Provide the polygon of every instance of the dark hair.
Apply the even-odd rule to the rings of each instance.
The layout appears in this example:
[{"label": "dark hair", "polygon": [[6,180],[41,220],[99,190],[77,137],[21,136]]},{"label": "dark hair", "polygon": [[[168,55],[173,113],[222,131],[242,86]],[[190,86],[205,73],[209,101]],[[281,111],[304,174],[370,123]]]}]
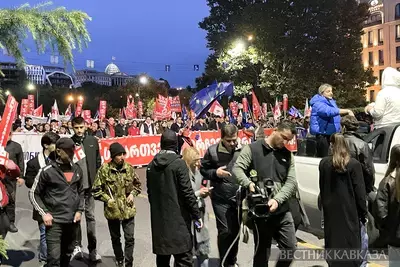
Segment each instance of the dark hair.
[{"label": "dark hair", "polygon": [[236,125],[232,124],[229,124],[222,127],[221,132],[221,138],[227,137],[231,137],[238,133],[238,129]]},{"label": "dark hair", "polygon": [[21,127],[21,125],[17,124],[14,123],[12,126],[11,132],[15,132],[17,129]]},{"label": "dark hair", "polygon": [[45,133],[41,139],[41,145],[43,149],[45,149],[44,145],[47,145],[56,144],[57,140],[60,139],[60,136],[57,134],[53,132],[47,132],[49,133]]},{"label": "dark hair", "polygon": [[385,176],[386,177],[390,176],[392,172],[396,171],[395,184],[395,196],[397,201],[400,201],[400,144],[397,144],[392,147],[390,154],[390,159],[387,170]]},{"label": "dark hair", "polygon": [[288,121],[283,121],[278,124],[276,129],[281,132],[285,130],[290,130],[290,132],[294,135],[298,134],[297,133],[296,127],[295,126],[292,122]]},{"label": "dark hair", "polygon": [[357,131],[359,128],[359,121],[354,116],[346,115],[341,120],[341,124],[342,128],[345,127],[346,131]]},{"label": "dark hair", "polygon": [[25,119],[25,123],[32,120],[32,118],[30,117],[26,117]]},{"label": "dark hair", "polygon": [[77,117],[73,118],[72,122],[72,126],[77,125],[85,124],[85,121],[83,117]]},{"label": "dark hair", "polygon": [[350,154],[348,146],[343,135],[339,133],[337,133],[332,135],[330,139],[332,146],[332,156],[333,154],[332,162],[334,169],[339,172],[343,172],[346,171],[346,167],[348,163],[350,160]]}]

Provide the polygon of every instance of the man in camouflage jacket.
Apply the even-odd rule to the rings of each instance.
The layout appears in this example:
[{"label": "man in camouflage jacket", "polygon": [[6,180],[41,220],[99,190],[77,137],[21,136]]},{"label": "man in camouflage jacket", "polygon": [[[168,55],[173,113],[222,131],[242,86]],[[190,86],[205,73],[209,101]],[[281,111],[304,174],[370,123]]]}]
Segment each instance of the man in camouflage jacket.
[{"label": "man in camouflage jacket", "polygon": [[[118,266],[133,267],[134,234],[134,217],[136,214],[136,209],[134,203],[134,198],[141,193],[141,183],[132,166],[123,160],[126,153],[124,147],[117,142],[110,145],[111,162],[102,165],[97,174],[93,187],[93,196],[97,199],[104,202],[104,215],[107,220],[116,261]],[[120,239],[120,229],[121,223],[124,232],[125,242],[125,258]]]}]

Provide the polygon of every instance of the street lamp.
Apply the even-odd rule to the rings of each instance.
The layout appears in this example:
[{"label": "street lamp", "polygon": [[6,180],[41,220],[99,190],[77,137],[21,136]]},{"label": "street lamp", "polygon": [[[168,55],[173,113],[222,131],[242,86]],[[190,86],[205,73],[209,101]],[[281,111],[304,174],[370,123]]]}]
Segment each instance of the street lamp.
[{"label": "street lamp", "polygon": [[71,95],[69,95],[67,100],[69,101],[67,102],[73,102],[74,101],[74,97]]},{"label": "street lamp", "polygon": [[145,76],[141,76],[139,80],[142,85],[144,85],[148,83],[148,78]]},{"label": "street lamp", "polygon": [[233,48],[228,51],[228,54],[233,57],[236,57],[241,55],[246,49],[246,44],[241,40],[240,40],[236,42]]},{"label": "street lamp", "polygon": [[83,101],[83,96],[78,96],[78,100],[81,101]]},{"label": "street lamp", "polygon": [[137,97],[139,97],[139,94],[137,93],[134,95]]},{"label": "street lamp", "polygon": [[37,107],[39,107],[39,88],[36,88],[34,84],[30,83],[27,86],[28,91],[32,91],[36,89],[36,99]]},{"label": "street lamp", "polygon": [[254,36],[252,35],[248,35],[248,41],[252,41],[254,38]]}]

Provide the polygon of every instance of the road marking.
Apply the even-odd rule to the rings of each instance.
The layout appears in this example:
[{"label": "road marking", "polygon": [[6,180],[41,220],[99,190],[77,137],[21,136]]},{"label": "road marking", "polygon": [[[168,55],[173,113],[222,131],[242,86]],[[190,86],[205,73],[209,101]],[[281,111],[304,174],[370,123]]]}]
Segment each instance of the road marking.
[{"label": "road marking", "polygon": [[[298,245],[306,248],[315,249],[323,249],[322,247],[316,246],[312,244],[302,241],[297,243]],[[383,265],[378,264],[374,263],[368,263],[368,267],[386,267]],[[215,215],[212,213],[208,213],[209,218],[215,219]],[[148,196],[143,194],[140,194],[139,197],[141,198],[148,199]]]}]

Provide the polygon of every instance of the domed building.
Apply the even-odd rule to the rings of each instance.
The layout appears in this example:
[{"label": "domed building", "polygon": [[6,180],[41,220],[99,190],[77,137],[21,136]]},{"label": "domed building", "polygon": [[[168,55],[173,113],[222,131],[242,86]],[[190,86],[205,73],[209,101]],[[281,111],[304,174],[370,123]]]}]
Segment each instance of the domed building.
[{"label": "domed building", "polygon": [[105,73],[109,75],[113,75],[113,74],[121,72],[120,71],[120,70],[117,65],[113,64],[115,63],[111,63],[108,65],[107,66],[105,70]]}]

